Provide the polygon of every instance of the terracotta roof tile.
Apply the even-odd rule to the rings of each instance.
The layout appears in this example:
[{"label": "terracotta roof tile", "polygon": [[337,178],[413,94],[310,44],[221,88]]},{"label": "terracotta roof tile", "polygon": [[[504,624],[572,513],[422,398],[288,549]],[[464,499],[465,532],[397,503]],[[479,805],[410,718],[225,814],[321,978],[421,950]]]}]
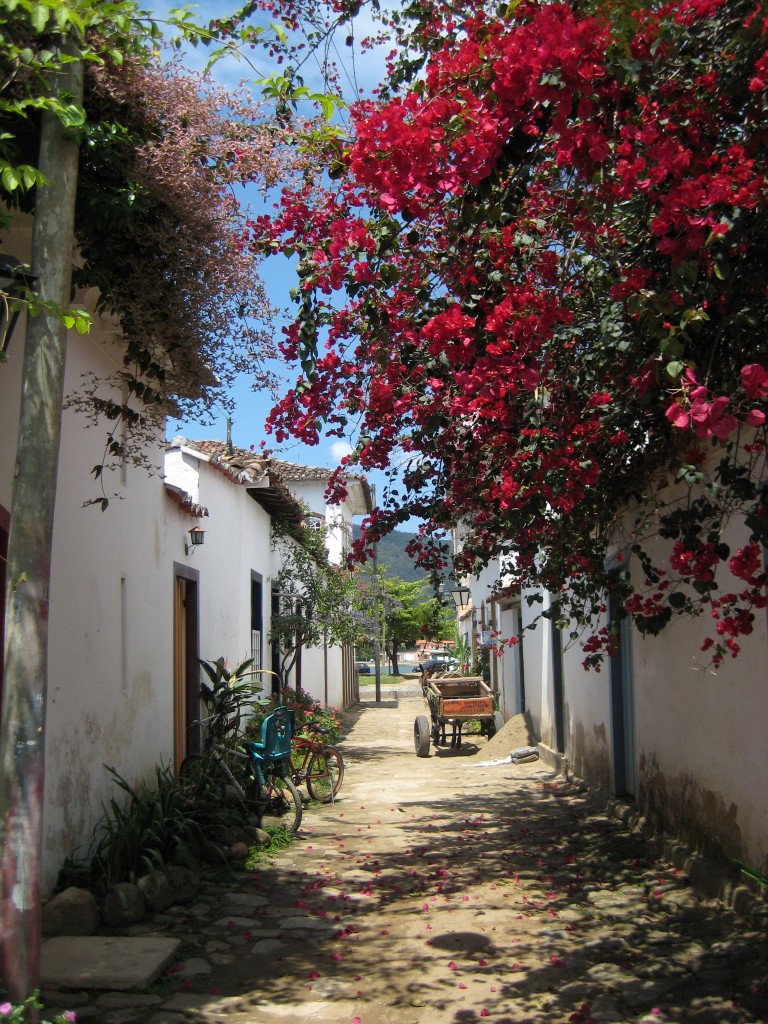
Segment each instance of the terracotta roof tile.
[{"label": "terracotta roof tile", "polygon": [[[328,468],[304,466],[273,458],[266,458],[255,451],[232,446],[223,441],[194,441],[179,436],[171,442],[171,447],[183,446],[209,457],[212,463],[219,466],[240,483],[257,482],[267,475],[270,482],[318,482],[326,484],[334,471]],[[344,473],[344,479],[351,484],[359,484],[362,494],[362,503],[354,509],[353,514],[363,514],[370,510],[372,504],[370,488],[365,478],[352,473]]]}]

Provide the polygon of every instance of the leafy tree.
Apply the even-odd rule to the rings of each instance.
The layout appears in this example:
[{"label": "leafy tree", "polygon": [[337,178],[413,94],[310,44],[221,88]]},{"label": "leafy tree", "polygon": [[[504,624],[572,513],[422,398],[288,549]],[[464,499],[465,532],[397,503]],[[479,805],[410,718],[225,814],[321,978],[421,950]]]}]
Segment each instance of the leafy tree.
[{"label": "leafy tree", "polygon": [[[315,444],[322,428],[333,434],[360,431],[352,463],[377,470],[406,457],[405,491],[391,490],[369,521],[357,552],[362,558],[372,541],[415,514],[426,522],[414,551],[425,570],[440,573],[447,553],[431,539],[461,521],[464,546],[458,571],[474,571],[498,556],[512,556],[512,584],[554,592],[573,636],[600,618],[606,591],[613,591],[641,631],[657,633],[676,615],[710,613],[715,627],[706,644],[715,665],[736,652],[767,598],[760,546],[768,540],[768,484],[765,477],[765,425],[768,378],[766,275],[768,27],[761,4],[744,0],[702,0],[646,5],[618,2],[489,4],[463,1],[412,5],[390,17],[401,46],[380,96],[352,106],[350,133],[312,137],[319,175],[285,196],[266,244],[298,258],[298,313],[281,350],[299,366],[295,390],[276,406],[270,421],[276,435]],[[586,641],[586,664],[598,665],[615,638],[606,628]],[[632,552],[639,571],[608,572],[605,557],[618,546]],[[734,553],[722,541],[730,519],[746,526],[747,543]],[[665,558],[650,558],[648,541],[667,543]],[[628,527],[624,512],[639,510]]]},{"label": "leafy tree", "polygon": [[[382,634],[386,654],[391,658],[393,674],[399,674],[399,653],[402,649],[414,646],[419,639],[448,639],[453,635],[454,627],[453,619],[439,600],[434,597],[428,597],[429,582],[426,578],[416,581],[406,581],[390,574],[389,566],[384,565],[379,567],[376,575],[365,571],[359,576],[359,592],[357,602],[363,612],[369,637],[377,621]],[[374,603],[378,603],[378,615],[372,615]]]},{"label": "leafy tree", "polygon": [[297,527],[273,521],[272,547],[279,552],[280,569],[273,581],[276,597],[276,606],[272,612],[270,640],[279,653],[280,689],[286,688],[301,649],[311,647],[320,647],[325,643],[341,645],[356,643],[360,634],[359,625],[350,612],[356,588],[354,577],[348,570],[329,563],[322,532],[305,526]]}]

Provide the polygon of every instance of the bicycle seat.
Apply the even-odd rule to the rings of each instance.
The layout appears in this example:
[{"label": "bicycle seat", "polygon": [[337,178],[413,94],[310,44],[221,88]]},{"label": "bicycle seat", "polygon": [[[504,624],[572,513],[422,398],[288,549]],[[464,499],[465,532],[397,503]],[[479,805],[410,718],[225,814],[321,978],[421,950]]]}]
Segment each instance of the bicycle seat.
[{"label": "bicycle seat", "polygon": [[291,751],[291,741],[294,734],[295,722],[295,710],[280,706],[276,708],[262,723],[261,741],[255,741],[250,744],[252,756],[260,762],[279,760],[288,757]]}]

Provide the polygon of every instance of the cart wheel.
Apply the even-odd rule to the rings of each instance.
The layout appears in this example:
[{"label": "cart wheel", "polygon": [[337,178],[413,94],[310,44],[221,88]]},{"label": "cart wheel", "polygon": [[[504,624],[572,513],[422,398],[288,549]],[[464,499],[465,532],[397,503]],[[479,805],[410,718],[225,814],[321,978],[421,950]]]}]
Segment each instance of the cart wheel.
[{"label": "cart wheel", "polygon": [[417,756],[422,757],[428,757],[430,748],[430,726],[427,717],[423,715],[419,715],[415,720],[414,727],[414,743]]}]

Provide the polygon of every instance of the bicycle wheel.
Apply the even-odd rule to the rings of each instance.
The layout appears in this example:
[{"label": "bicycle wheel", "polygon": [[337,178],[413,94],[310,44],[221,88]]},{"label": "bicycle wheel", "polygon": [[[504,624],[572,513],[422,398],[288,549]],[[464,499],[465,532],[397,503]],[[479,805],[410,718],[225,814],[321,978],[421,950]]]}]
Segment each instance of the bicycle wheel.
[{"label": "bicycle wheel", "polygon": [[295,786],[301,786],[306,780],[306,775],[310,758],[308,749],[301,745],[294,738],[290,756],[290,772],[291,778]]},{"label": "bicycle wheel", "polygon": [[300,794],[291,780],[275,773],[265,773],[266,786],[258,799],[260,805],[262,820],[272,818],[289,830],[293,834],[297,833],[301,823],[303,810]]},{"label": "bicycle wheel", "polygon": [[341,754],[334,746],[326,745],[321,751],[314,754],[309,763],[307,773],[307,787],[310,797],[323,803],[330,803],[335,798],[342,784],[344,773],[344,762]]}]

